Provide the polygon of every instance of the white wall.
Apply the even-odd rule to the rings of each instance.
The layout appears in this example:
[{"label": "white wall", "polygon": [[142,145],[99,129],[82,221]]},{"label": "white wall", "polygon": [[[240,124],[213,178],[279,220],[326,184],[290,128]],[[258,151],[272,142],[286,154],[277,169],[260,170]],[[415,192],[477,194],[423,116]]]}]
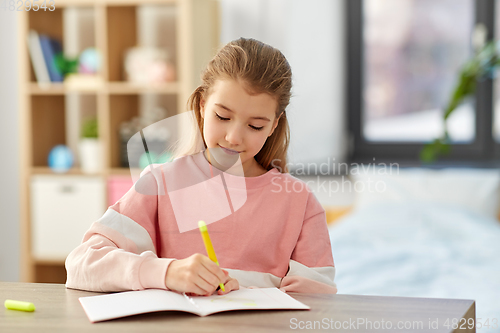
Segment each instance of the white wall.
[{"label": "white wall", "polygon": [[19,166],[19,123],[17,87],[18,83],[17,72],[17,45],[16,12],[0,11],[0,142],[0,281],[18,281],[20,277],[19,270],[20,247],[19,212],[19,179],[20,175]]},{"label": "white wall", "polygon": [[295,165],[299,163],[322,163],[330,161],[341,162],[345,160],[346,151],[345,136],[344,98],[345,94],[344,85],[344,0],[221,0],[222,16],[222,31],[221,40],[223,44],[241,37],[254,38],[280,49],[287,58],[292,68],[294,79],[293,95],[288,111],[291,131],[290,162]]}]

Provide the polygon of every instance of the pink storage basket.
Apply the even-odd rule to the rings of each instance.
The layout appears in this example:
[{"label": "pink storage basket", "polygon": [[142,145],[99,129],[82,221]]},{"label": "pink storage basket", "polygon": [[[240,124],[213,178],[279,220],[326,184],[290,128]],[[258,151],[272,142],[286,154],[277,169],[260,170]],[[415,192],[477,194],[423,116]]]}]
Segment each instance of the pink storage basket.
[{"label": "pink storage basket", "polygon": [[133,185],[132,180],[130,176],[113,176],[108,178],[108,206],[112,206],[124,195],[128,192]]}]

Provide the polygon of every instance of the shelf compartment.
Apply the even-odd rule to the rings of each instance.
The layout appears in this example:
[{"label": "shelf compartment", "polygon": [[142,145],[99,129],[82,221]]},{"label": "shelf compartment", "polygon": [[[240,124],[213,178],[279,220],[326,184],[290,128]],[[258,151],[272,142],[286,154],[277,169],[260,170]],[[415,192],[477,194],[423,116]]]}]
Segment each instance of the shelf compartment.
[{"label": "shelf compartment", "polygon": [[41,261],[39,262],[35,262],[34,267],[34,278],[37,283],[53,283],[66,284],[67,274],[64,264],[64,261]]},{"label": "shelf compartment", "polygon": [[110,127],[109,131],[110,135],[110,145],[109,150],[111,154],[110,158],[111,162],[111,168],[121,168],[120,155],[121,146],[120,131],[120,125],[124,122],[129,121],[133,118],[139,116],[139,95],[110,95],[109,99],[110,115]]},{"label": "shelf compartment", "polygon": [[[150,94],[131,95],[121,94],[114,94],[109,96],[110,118],[110,126],[109,130],[110,136],[110,144],[108,151],[112,152],[110,158],[111,168],[114,170],[119,170],[122,168],[128,171],[126,160],[124,149],[125,144],[122,140],[120,133],[120,128],[123,123],[132,120],[132,118],[152,114],[158,107],[164,111],[162,118],[157,120],[164,119],[177,114],[177,96],[170,94],[156,94],[152,93]],[[135,129],[132,134],[136,134],[139,129]]]},{"label": "shelf compartment", "polygon": [[[159,48],[166,51],[167,55],[167,59],[171,64],[176,72],[175,76],[178,76],[177,55],[177,18],[179,10],[176,6],[164,2],[159,4],[151,3],[143,3],[139,6],[108,6],[106,10],[107,14],[107,33],[108,45],[106,62],[108,71],[108,81],[115,82],[123,82],[127,81],[125,70],[125,55],[128,50],[137,46]],[[160,84],[160,87],[147,87],[159,92],[160,89],[165,88],[169,90],[160,92],[166,92],[176,93],[169,84]]]},{"label": "shelf compartment", "polygon": [[124,81],[124,55],[126,50],[137,45],[136,12],[136,6],[117,6],[107,8],[107,25],[108,53],[107,65],[108,71],[108,77],[109,81]]},{"label": "shelf compartment", "polygon": [[57,8],[53,11],[45,11],[41,10],[37,11],[28,11],[28,28],[36,31],[40,34],[45,34],[62,42],[63,38],[63,9]]},{"label": "shelf compartment", "polygon": [[[43,34],[55,39],[62,43],[63,39],[63,9],[57,8],[53,11],[44,11],[40,10],[36,12],[32,10],[28,12],[28,30],[35,30],[39,34]],[[34,72],[33,67],[31,64],[31,58],[30,61],[30,82],[36,82],[36,78]]]},{"label": "shelf compartment", "polygon": [[31,104],[32,108],[31,113],[32,152],[33,166],[48,166],[48,156],[51,149],[55,146],[61,144],[66,144],[65,117],[65,96],[31,96]]}]

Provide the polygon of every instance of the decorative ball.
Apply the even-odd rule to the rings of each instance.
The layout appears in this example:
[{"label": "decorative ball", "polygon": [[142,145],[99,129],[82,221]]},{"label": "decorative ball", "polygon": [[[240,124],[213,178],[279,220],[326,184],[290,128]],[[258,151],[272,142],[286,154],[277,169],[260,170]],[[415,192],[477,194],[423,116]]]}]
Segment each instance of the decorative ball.
[{"label": "decorative ball", "polygon": [[64,173],[68,171],[73,165],[74,160],[72,151],[68,147],[64,145],[56,145],[50,152],[48,158],[48,165],[54,172],[59,173]]},{"label": "decorative ball", "polygon": [[98,51],[94,48],[87,48],[80,54],[79,61],[79,72],[86,74],[94,74],[98,72],[100,65],[100,56]]}]

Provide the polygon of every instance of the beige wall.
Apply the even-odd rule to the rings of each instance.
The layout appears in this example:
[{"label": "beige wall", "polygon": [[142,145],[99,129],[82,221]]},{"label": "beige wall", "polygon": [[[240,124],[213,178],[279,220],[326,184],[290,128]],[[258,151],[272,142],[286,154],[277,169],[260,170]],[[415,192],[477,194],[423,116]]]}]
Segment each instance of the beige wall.
[{"label": "beige wall", "polygon": [[19,258],[20,254],[19,247],[19,163],[19,119],[17,109],[17,62],[16,51],[17,47],[16,12],[0,11],[0,141],[0,281],[19,281]]}]

